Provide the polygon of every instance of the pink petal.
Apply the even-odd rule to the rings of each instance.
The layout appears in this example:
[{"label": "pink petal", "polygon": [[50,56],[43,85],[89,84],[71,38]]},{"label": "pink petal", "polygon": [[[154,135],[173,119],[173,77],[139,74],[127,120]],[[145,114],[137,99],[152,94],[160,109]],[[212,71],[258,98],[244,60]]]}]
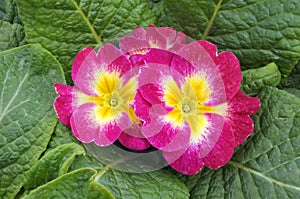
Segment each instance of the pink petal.
[{"label": "pink petal", "polygon": [[167,49],[168,49],[174,45],[176,38],[176,30],[170,27],[158,27],[160,28],[156,28],[156,31],[163,37],[164,37],[167,43]]},{"label": "pink petal", "polygon": [[[148,126],[144,126],[142,130],[143,135],[147,138],[150,144],[156,148],[165,151],[174,151],[179,150],[185,147],[186,147],[189,142],[190,129],[188,125],[186,123],[182,128],[173,126],[173,124],[168,122],[163,123],[160,118],[157,116],[155,117],[151,117],[152,121],[151,122]],[[160,115],[162,114],[157,114]]]},{"label": "pink petal", "polygon": [[234,151],[234,146],[235,148],[234,142],[235,142],[231,127],[229,123],[225,121],[221,135],[218,140],[217,142],[212,149],[203,159],[205,166],[206,166],[212,169],[216,169],[220,167],[225,165],[231,158]]},{"label": "pink petal", "polygon": [[72,79],[75,83],[75,81],[78,71],[86,57],[88,57],[90,53],[94,53],[94,49],[90,47],[86,47],[86,48],[80,51],[79,52],[74,59],[74,61],[72,67]]},{"label": "pink petal", "polygon": [[97,105],[90,103],[82,105],[74,111],[70,120],[72,130],[75,137],[82,142],[86,143],[90,143],[94,140],[95,136],[98,132],[99,125],[96,120],[96,116],[94,115],[94,111],[97,106]]},{"label": "pink petal", "polygon": [[[76,74],[76,78],[74,79],[73,80],[76,86],[82,91],[88,95],[92,96],[96,95],[95,86],[97,82],[98,76],[97,78],[97,74],[99,74],[103,68],[97,64],[97,57],[95,51],[93,50],[87,55],[86,56],[79,67],[78,66],[79,69]],[[73,64],[77,65],[79,63]]]},{"label": "pink petal", "polygon": [[138,39],[132,36],[126,36],[121,39],[120,42],[119,46],[123,53],[128,54],[142,54],[141,52],[144,50],[146,50],[151,47],[150,46],[149,43],[145,40]]},{"label": "pink petal", "polygon": [[132,68],[131,63],[126,56],[120,56],[114,60],[113,61],[108,67],[108,70],[112,72],[112,71],[116,71],[120,72],[120,76],[122,76],[124,73],[129,72],[130,72],[131,68]]},{"label": "pink petal", "polygon": [[259,98],[253,97],[248,96],[241,91],[238,91],[237,93],[232,99],[229,104],[229,106],[230,106],[228,111],[231,112],[242,114],[247,114],[245,115],[253,114],[257,113],[260,107],[260,102]]},{"label": "pink petal", "polygon": [[165,66],[166,65],[159,64],[149,63],[148,62],[147,67],[143,67],[140,69],[140,73],[138,79],[139,88],[144,98],[152,104],[162,104],[163,89],[161,85],[163,81],[167,78],[173,78],[174,80],[178,85],[180,87],[185,77],[182,75],[177,71]]},{"label": "pink petal", "polygon": [[200,148],[196,145],[192,145],[182,150],[171,152],[163,152],[164,157],[173,169],[184,174],[190,175],[194,175],[198,173],[202,168],[204,164],[203,160],[200,158],[199,153]]},{"label": "pink petal", "polygon": [[56,83],[54,84],[56,91],[59,95],[55,100],[54,104],[54,108],[58,117],[59,120],[65,125],[69,127],[70,127],[70,118],[72,114],[73,110],[72,104],[73,98],[73,94],[72,96],[73,91],[73,87],[58,83]]},{"label": "pink petal", "polygon": [[122,133],[119,138],[120,143],[124,146],[130,149],[135,150],[144,150],[150,147],[150,143],[144,138],[135,137],[130,135],[126,133]]},{"label": "pink petal", "polygon": [[185,77],[186,77],[193,74],[195,71],[195,67],[189,62],[185,59],[179,55],[175,54],[170,65],[171,68],[177,71],[182,75]]},{"label": "pink petal", "polygon": [[107,146],[111,144],[117,140],[121,134],[124,129],[129,128],[130,122],[130,120],[126,114],[122,114],[121,118],[119,120],[111,122],[103,126],[100,126],[99,129],[98,133],[95,137],[95,141],[94,139],[95,144],[99,145],[100,146]]},{"label": "pink petal", "polygon": [[121,51],[113,45],[106,43],[108,44],[104,44],[99,50],[97,56],[97,60],[99,65],[106,64],[104,65],[108,65],[110,64],[122,55]]},{"label": "pink petal", "polygon": [[213,44],[205,40],[198,40],[197,42],[202,46],[211,57],[214,61],[216,61],[217,53],[217,49],[216,45]]},{"label": "pink petal", "polygon": [[176,52],[179,56],[181,56],[194,66],[196,69],[197,73],[200,73],[206,80],[211,91],[210,94],[210,98],[208,102],[206,102],[207,104],[214,105],[220,104],[226,102],[226,96],[225,89],[221,75],[218,69],[213,60],[209,54],[198,42],[193,42],[186,45]]},{"label": "pink petal", "polygon": [[146,101],[140,93],[139,90],[135,96],[134,103],[134,104],[135,113],[140,119],[146,123],[150,123],[151,120],[150,119],[149,110],[150,112],[151,104],[147,101]]},{"label": "pink petal", "polygon": [[138,38],[136,39],[141,39],[142,40],[146,39],[146,31],[141,27],[137,27],[131,34],[131,36]]},{"label": "pink petal", "polygon": [[144,85],[139,87],[140,94],[142,95],[144,99],[148,101],[150,104],[155,105],[157,104],[164,105],[163,98],[163,94],[161,86],[157,84],[146,84]]},{"label": "pink petal", "polygon": [[170,65],[173,58],[174,54],[168,51],[160,49],[157,49],[151,48],[143,57],[145,63],[148,64],[152,64],[150,63],[165,65],[165,67],[171,66]]},{"label": "pink petal", "polygon": [[130,56],[129,59],[131,62],[132,66],[136,66],[135,67],[139,66],[143,66],[145,64],[143,59],[144,57],[144,55],[140,54],[134,54]]},{"label": "pink petal", "polygon": [[231,100],[232,98],[239,90],[242,77],[239,61],[238,60],[233,53],[229,52],[221,52],[217,57],[216,62],[218,69],[219,67],[220,74],[223,80],[225,88],[227,101]]},{"label": "pink petal", "polygon": [[182,32],[178,32],[176,37],[175,42],[177,44],[186,44],[187,40],[186,35]]},{"label": "pink petal", "polygon": [[230,115],[230,118],[228,118],[228,122],[229,122],[232,128],[233,133],[235,140],[235,146],[239,146],[241,144],[251,135],[254,130],[254,125],[252,120],[249,115],[235,114],[235,113]]},{"label": "pink petal", "polygon": [[147,39],[149,44],[151,48],[155,48],[166,49],[167,47],[167,42],[165,38],[158,32],[156,27],[148,26],[147,30],[146,31],[146,39]]}]

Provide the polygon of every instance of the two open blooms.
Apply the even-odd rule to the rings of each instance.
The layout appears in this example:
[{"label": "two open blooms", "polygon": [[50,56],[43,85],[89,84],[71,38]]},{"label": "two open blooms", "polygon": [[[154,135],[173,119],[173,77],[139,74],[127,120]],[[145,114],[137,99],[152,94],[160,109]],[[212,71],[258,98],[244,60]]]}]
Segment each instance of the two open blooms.
[{"label": "two open blooms", "polygon": [[232,156],[234,148],[242,143],[253,131],[253,123],[249,115],[258,112],[260,104],[258,98],[249,97],[240,91],[241,73],[238,59],[231,52],[223,52],[217,55],[217,49],[215,45],[203,40],[187,43],[185,35],[170,28],[157,28],[150,25],[146,30],[139,28],[135,29],[131,35],[120,39],[120,49],[110,44],[102,45],[97,54],[92,48],[88,47],[78,53],[73,63],[72,70],[73,87],[57,83],[55,85],[56,90],[59,95],[54,104],[55,109],[59,119],[64,124],[71,127],[75,137],[85,143],[94,142],[100,146],[107,146],[119,140],[125,147],[136,150],[144,150],[151,146],[163,151],[163,155],[173,169],[186,174],[193,175],[200,171],[204,165],[215,170],[228,162]]}]

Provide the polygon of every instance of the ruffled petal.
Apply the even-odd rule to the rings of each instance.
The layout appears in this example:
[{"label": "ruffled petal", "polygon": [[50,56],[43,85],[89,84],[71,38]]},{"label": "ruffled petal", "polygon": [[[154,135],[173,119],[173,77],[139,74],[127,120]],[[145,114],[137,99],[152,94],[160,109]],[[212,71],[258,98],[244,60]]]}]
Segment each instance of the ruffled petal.
[{"label": "ruffled petal", "polygon": [[208,84],[209,88],[211,92],[210,93],[209,101],[206,102],[206,104],[213,105],[217,105],[226,102],[226,97],[225,88],[219,70],[216,65],[214,61],[211,57],[209,53],[207,53],[205,49],[197,42],[193,42],[188,44],[181,48],[175,53],[181,56],[195,67],[197,72],[197,76],[200,76],[206,80]]},{"label": "ruffled petal", "polygon": [[164,157],[173,169],[184,174],[190,175],[194,175],[198,173],[202,168],[204,164],[203,160],[200,158],[199,153],[200,148],[196,145],[192,145],[187,148],[182,149],[182,150],[171,152],[165,152],[164,150],[163,155]]},{"label": "ruffled petal", "polygon": [[147,84],[140,87],[139,86],[139,90],[144,99],[151,103],[152,105],[161,104],[159,105],[164,105],[163,100],[162,101],[163,94],[162,94],[160,86],[157,84]]},{"label": "ruffled petal", "polygon": [[122,52],[113,45],[109,44],[103,44],[105,45],[101,48],[100,48],[98,53],[97,60],[99,65],[106,66],[105,68],[111,72],[113,71],[117,71],[120,72],[120,76],[121,76],[132,68],[131,63],[126,56],[123,55]]},{"label": "ruffled petal", "polygon": [[232,98],[239,90],[242,77],[239,61],[233,53],[229,52],[223,52],[219,54],[218,55],[216,59],[216,64],[220,72],[220,74],[223,80],[225,88],[227,101],[231,100]]},{"label": "ruffled petal", "polygon": [[123,113],[121,117],[117,120],[115,120],[104,125],[99,127],[98,135],[97,133],[94,140],[95,144],[96,144],[100,146],[107,146],[111,144],[117,140],[121,134],[123,130],[129,128],[130,121],[127,115]]},{"label": "ruffled petal", "polygon": [[55,100],[54,104],[54,108],[58,117],[59,120],[65,125],[69,127],[70,127],[70,118],[72,114],[73,110],[73,104],[72,106],[73,98],[73,87],[62,84],[56,83],[54,84],[56,91],[59,95]]},{"label": "ruffled petal", "polygon": [[232,53],[228,52],[223,52],[218,55],[217,54],[217,49],[216,45],[204,40],[199,40],[198,42],[206,51],[209,54],[216,64],[219,70],[224,83],[227,99],[227,101],[231,99],[238,91],[240,86],[241,78],[241,74],[239,62],[238,60]]},{"label": "ruffled petal", "polygon": [[193,74],[194,73],[196,68],[189,62],[184,58],[177,54],[175,54],[170,65],[171,68],[179,72],[182,76],[186,77]]},{"label": "ruffled petal", "polygon": [[145,40],[141,39],[137,39],[136,37],[130,36],[126,36],[121,39],[120,42],[119,46],[123,53],[128,54],[145,54],[148,50],[150,47],[149,43]]},{"label": "ruffled petal", "polygon": [[249,115],[235,114],[231,114],[231,116],[227,119],[231,126],[232,127],[233,135],[235,139],[235,146],[239,146],[241,144],[253,133],[254,129],[254,125],[252,120]]},{"label": "ruffled petal", "polygon": [[76,56],[73,62],[72,69],[72,80],[75,82],[76,77],[79,69],[84,61],[86,57],[88,57],[91,52],[93,55],[91,56],[94,56],[94,52],[95,53],[93,48],[89,47],[86,47],[86,48],[80,51],[79,52]]},{"label": "ruffled petal", "polygon": [[75,85],[82,91],[88,95],[92,96],[96,95],[96,87],[98,78],[102,72],[104,70],[102,66],[97,63],[97,56],[94,50],[89,52],[89,54],[83,54],[86,55],[86,56],[79,67],[77,68],[79,68],[76,74],[76,77],[77,78],[73,79]]},{"label": "ruffled petal", "polygon": [[146,32],[146,38],[151,48],[155,48],[166,49],[167,47],[167,42],[165,38],[158,32],[156,27],[150,26],[148,26]]},{"label": "ruffled petal", "polygon": [[120,136],[119,139],[120,143],[124,146],[130,149],[135,150],[145,150],[150,147],[150,143],[145,138],[135,137],[129,134],[123,132]]},{"label": "ruffled petal", "polygon": [[131,34],[131,36],[136,37],[138,39],[146,39],[146,30],[145,32],[144,28],[140,27],[137,27]]},{"label": "ruffled petal", "polygon": [[260,107],[260,102],[259,98],[253,97],[248,96],[241,91],[238,91],[234,97],[232,99],[229,104],[228,112],[233,113],[245,114],[246,115],[253,114],[257,113]]},{"label": "ruffled petal", "polygon": [[217,46],[213,44],[208,41],[204,40],[198,40],[197,42],[202,46],[214,61],[216,61],[217,55]]},{"label": "ruffled petal", "polygon": [[97,105],[90,103],[82,105],[74,111],[71,117],[70,122],[73,133],[76,138],[82,142],[87,143],[91,143],[94,139],[96,134],[98,133],[99,125],[95,115],[95,110],[97,107]]},{"label": "ruffled petal", "polygon": [[185,147],[189,142],[190,129],[188,125],[184,124],[185,125],[181,127],[175,126],[170,122],[162,122],[162,120],[160,116],[159,118],[160,113],[158,114],[154,113],[156,114],[150,114],[151,116],[151,122],[148,126],[144,126],[142,130],[143,135],[148,139],[149,143],[156,148],[165,151],[174,151],[179,150]]},{"label": "ruffled petal", "polygon": [[136,116],[137,116],[143,121],[147,124],[148,122],[149,124],[151,120],[150,117],[149,113],[151,106],[151,104],[146,100],[143,97],[140,93],[140,91],[138,91],[135,96],[134,103],[134,107]]},{"label": "ruffled petal", "polygon": [[205,166],[206,166],[212,169],[217,169],[220,167],[225,165],[231,158],[234,151],[234,146],[235,148],[234,142],[235,142],[231,127],[229,123],[225,122],[224,123],[224,124],[222,132],[218,140],[212,149],[203,159]]},{"label": "ruffled petal", "polygon": [[163,68],[163,65],[165,65],[165,67],[169,67],[173,58],[174,54],[169,51],[164,50],[160,49],[155,49],[151,48],[143,57],[145,64],[149,64],[153,63],[157,64],[161,64]]}]

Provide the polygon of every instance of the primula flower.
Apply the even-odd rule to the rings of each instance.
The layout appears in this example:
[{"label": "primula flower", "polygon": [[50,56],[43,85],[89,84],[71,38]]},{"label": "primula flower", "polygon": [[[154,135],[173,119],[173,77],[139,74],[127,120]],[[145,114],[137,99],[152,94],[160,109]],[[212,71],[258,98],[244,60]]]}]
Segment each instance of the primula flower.
[{"label": "primula flower", "polygon": [[193,175],[200,171],[204,165],[212,169],[216,169],[228,162],[233,154],[234,148],[242,143],[253,132],[253,123],[249,115],[257,112],[260,106],[259,99],[250,97],[244,94],[239,90],[241,79],[241,73],[238,59],[231,52],[223,52],[218,55],[216,46],[206,41],[197,41],[184,45],[174,52],[153,48],[149,49],[141,56],[145,65],[141,70],[139,77],[139,88],[136,96],[134,105],[136,113],[144,122],[142,133],[152,145],[158,149],[162,150],[165,158],[174,169],[183,173]]},{"label": "primula flower", "polygon": [[65,125],[71,127],[75,137],[82,142],[87,143],[94,141],[98,146],[106,146],[111,144],[119,138],[120,142],[129,148],[140,150],[146,149],[150,146],[146,139],[142,138],[142,135],[135,137],[125,133],[134,130],[136,136],[140,131],[140,121],[136,116],[131,105],[137,89],[137,79],[134,68],[129,60],[122,53],[119,49],[110,44],[106,44],[96,53],[93,49],[88,47],[78,53],[74,61],[72,68],[72,79],[75,85],[69,86],[57,83],[55,85],[56,90],[59,95],[55,101],[54,106],[59,119]]}]

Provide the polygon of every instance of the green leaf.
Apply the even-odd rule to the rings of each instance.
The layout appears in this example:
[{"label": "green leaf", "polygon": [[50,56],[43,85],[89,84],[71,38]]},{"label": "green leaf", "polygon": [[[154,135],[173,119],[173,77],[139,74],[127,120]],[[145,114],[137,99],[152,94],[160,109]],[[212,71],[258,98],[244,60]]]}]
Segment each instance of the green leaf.
[{"label": "green leaf", "polygon": [[179,198],[183,199],[185,198],[189,198],[189,194],[187,189],[183,183],[174,175],[167,171],[163,170],[153,172],[137,174],[131,173],[121,172],[116,170],[110,169],[107,167],[102,169],[102,171],[98,177],[100,179],[97,181],[104,185],[113,192],[116,198],[125,199],[149,198],[154,199],[158,199],[162,198],[167,199]]},{"label": "green leaf", "polygon": [[71,170],[76,169],[83,167],[87,167],[92,168],[99,170],[98,174],[96,177],[96,181],[102,184],[106,187],[113,193],[116,198],[121,199],[136,199],[145,198],[158,199],[162,198],[167,199],[176,198],[185,199],[189,198],[189,193],[185,185],[174,175],[170,171],[161,170],[153,172],[143,173],[139,174],[135,173],[128,173],[113,169],[98,162],[94,157],[88,155],[86,156],[80,156],[76,157],[70,168]]},{"label": "green leaf", "polygon": [[243,77],[241,86],[241,90],[250,95],[254,95],[258,93],[264,86],[276,86],[280,83],[281,79],[281,74],[276,64],[275,63],[271,63],[263,67],[255,69],[249,69],[245,71],[242,72]]},{"label": "green leaf", "polygon": [[37,45],[28,45],[9,50],[0,52],[0,177],[0,198],[13,198],[19,191],[25,179],[25,174],[36,162],[46,148],[57,121],[55,113],[53,109],[53,101],[56,96],[53,84],[55,82],[65,82],[60,64],[57,61],[49,52]]},{"label": "green leaf", "polygon": [[105,40],[133,29],[138,26],[145,26],[154,22],[154,17],[152,13],[149,9],[147,3],[142,0],[111,0],[107,1],[103,0],[99,1],[87,0],[78,1],[74,0],[43,1],[37,0],[17,0],[20,17],[25,26],[26,38],[29,43],[39,43],[57,57],[64,67],[66,73],[70,71],[73,59],[78,51],[84,48],[88,45],[94,47],[102,44]]},{"label": "green leaf", "polygon": [[80,199],[85,198],[92,199],[97,198],[110,199],[114,198],[112,194],[104,187],[99,184],[92,181],[94,177],[92,177],[96,174],[96,170],[86,168],[84,169],[80,169],[64,175],[30,192],[29,195],[25,196],[24,199],[49,198],[61,198],[61,199],[65,198]]},{"label": "green leaf", "polygon": [[61,145],[69,143],[79,143],[79,142],[74,136],[70,128],[67,127],[60,122],[58,122],[54,132],[49,143],[48,148],[49,149],[53,149]]},{"label": "green leaf", "polygon": [[0,51],[8,50],[9,49],[20,46],[25,44],[25,35],[24,30],[22,26],[18,24],[10,24],[9,22],[1,21],[0,22]]},{"label": "green leaf", "polygon": [[295,95],[300,98],[300,61],[295,67],[294,69],[288,78],[284,79],[279,86],[279,88],[286,90],[286,91]]},{"label": "green leaf", "polygon": [[196,176],[183,178],[188,186],[191,190],[191,198],[260,198],[298,198],[300,194],[300,135],[300,99],[284,91],[268,87],[263,89],[258,96],[261,100],[261,109],[258,114],[253,117],[255,124],[255,131],[251,137],[240,147],[236,151],[231,161],[225,166],[215,171],[209,169],[205,169]]},{"label": "green leaf", "polygon": [[17,23],[21,24],[21,23],[18,16],[16,5],[14,0],[0,0],[0,20],[6,21],[12,23]]},{"label": "green leaf", "polygon": [[30,170],[27,176],[27,180],[24,186],[27,190],[35,188],[52,180],[66,173],[70,166],[76,155],[81,155],[85,153],[85,151],[82,146],[78,145],[74,143],[68,143],[70,144],[65,144],[57,147],[47,152]]},{"label": "green leaf", "polygon": [[157,3],[153,1],[149,3],[157,17],[158,25],[165,26],[172,26],[181,31],[196,39],[207,39],[217,45],[220,51],[231,51],[238,57],[245,69],[259,67],[275,61],[283,75],[289,74],[294,66],[300,58],[300,0],[247,0],[243,1],[237,0],[186,0],[175,2],[171,0],[163,0]]}]

